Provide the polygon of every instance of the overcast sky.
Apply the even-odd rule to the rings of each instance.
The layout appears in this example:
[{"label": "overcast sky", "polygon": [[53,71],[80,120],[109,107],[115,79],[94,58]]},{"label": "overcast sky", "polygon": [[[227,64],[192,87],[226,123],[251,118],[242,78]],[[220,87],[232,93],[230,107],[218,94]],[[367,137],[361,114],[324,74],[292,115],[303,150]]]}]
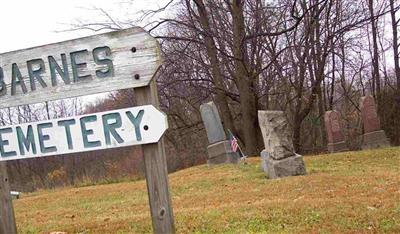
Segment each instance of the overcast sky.
[{"label": "overcast sky", "polygon": [[52,43],[80,37],[94,33],[89,31],[68,33],[64,32],[55,32],[70,28],[68,25],[74,22],[74,20],[79,19],[93,22],[99,19],[99,12],[90,10],[95,7],[105,9],[111,16],[122,19],[135,17],[135,10],[136,12],[154,7],[166,1],[162,0],[38,0],[34,1],[28,0],[3,0],[1,4],[0,19],[0,53]]}]

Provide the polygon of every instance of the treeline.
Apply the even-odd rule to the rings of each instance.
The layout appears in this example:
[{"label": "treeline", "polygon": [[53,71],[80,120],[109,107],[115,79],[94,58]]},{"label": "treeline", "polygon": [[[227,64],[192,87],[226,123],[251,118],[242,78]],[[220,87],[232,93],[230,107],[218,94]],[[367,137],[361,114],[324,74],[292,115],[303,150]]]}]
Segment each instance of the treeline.
[{"label": "treeline", "polygon": [[[71,155],[37,158],[32,159],[11,161],[7,162],[7,166],[12,188],[19,191],[33,191],[39,188],[52,188],[60,186],[71,186],[79,184],[82,185],[96,183],[105,183],[127,178],[134,178],[144,176],[140,148],[126,148],[115,150],[109,150],[97,152],[91,152]],[[110,109],[112,105],[117,105],[114,101],[111,105],[109,100],[102,101],[90,106],[84,106],[80,100],[75,98],[75,99],[50,102],[43,104],[21,106],[14,108],[8,108],[0,111],[0,121],[3,126],[59,118],[78,115],[86,113],[92,113]]]},{"label": "treeline", "polygon": [[257,114],[257,110],[284,110],[292,124],[295,148],[301,153],[326,152],[327,140],[323,118],[325,112],[334,109],[341,113],[344,121],[345,131],[351,149],[356,150],[360,147],[363,130],[360,117],[359,98],[371,93],[376,99],[382,124],[389,136],[393,145],[399,145],[400,119],[400,76],[398,42],[398,13],[399,3],[392,0],[294,0],[263,1],[259,0],[214,0],[210,1],[198,0],[171,1],[169,6],[175,13],[175,17],[152,23],[151,32],[161,40],[165,61],[159,81],[163,96],[163,103],[177,132],[191,128],[195,131],[199,123],[199,105],[210,100],[214,101],[217,105],[226,129],[230,129],[240,138],[248,155],[258,155],[264,146],[259,132]]},{"label": "treeline", "polygon": [[[82,186],[103,183],[110,183],[125,180],[130,180],[143,179],[145,174],[141,146],[129,147],[82,153],[22,160],[8,161],[7,166],[12,189],[19,191],[28,192],[43,188],[52,188],[66,186]],[[96,102],[83,105],[85,97],[78,99],[74,99],[50,102],[44,104],[30,105],[13,108],[8,108],[0,111],[0,122],[3,126],[31,122],[35,122],[48,119],[53,119],[125,108],[135,106],[132,90],[125,90],[115,93],[111,93],[105,98],[101,98]],[[182,152],[178,153],[172,144],[168,144],[167,151],[168,171],[175,171],[205,162],[204,152],[198,153],[196,160],[187,160],[184,155],[191,155],[192,151],[182,154]],[[178,144],[183,148],[189,149],[193,146]]]}]

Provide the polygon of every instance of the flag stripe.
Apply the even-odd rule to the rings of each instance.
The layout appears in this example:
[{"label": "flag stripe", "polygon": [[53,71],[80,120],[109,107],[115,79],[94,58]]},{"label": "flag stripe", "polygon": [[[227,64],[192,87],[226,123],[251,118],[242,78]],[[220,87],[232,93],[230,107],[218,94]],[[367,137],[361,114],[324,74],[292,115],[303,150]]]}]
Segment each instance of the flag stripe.
[{"label": "flag stripe", "polygon": [[230,144],[231,142],[231,147],[233,152],[237,152],[238,148],[238,143],[236,138],[232,135],[232,138]]}]

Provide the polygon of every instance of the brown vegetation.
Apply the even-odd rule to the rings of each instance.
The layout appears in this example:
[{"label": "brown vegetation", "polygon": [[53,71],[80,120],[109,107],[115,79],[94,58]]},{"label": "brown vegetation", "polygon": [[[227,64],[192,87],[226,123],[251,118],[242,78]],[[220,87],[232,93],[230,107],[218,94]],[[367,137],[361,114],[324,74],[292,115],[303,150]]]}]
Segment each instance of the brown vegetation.
[{"label": "brown vegetation", "polygon": [[[170,179],[172,199],[177,229],[177,233],[400,233],[400,148],[390,148],[389,149],[304,157],[309,174],[306,176],[286,178],[277,180],[267,180],[259,165],[259,159],[251,159],[247,165],[232,166],[234,165],[209,167],[205,165],[195,167],[171,174]],[[64,231],[70,233],[151,233],[151,221],[148,206],[146,186],[144,181],[125,183],[37,192],[22,196],[21,200],[15,200],[15,209],[19,233],[47,233],[53,231]]]}]

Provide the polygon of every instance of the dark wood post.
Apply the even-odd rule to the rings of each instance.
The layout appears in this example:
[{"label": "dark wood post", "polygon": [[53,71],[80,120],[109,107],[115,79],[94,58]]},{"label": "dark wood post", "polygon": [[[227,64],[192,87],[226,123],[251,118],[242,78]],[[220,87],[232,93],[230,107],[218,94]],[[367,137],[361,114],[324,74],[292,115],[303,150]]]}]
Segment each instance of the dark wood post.
[{"label": "dark wood post", "polygon": [[[163,137],[159,142],[154,144],[142,145],[143,152],[148,193],[154,233],[166,234],[175,233],[174,219],[169,189],[167,165]],[[150,104],[159,109],[159,103],[156,84],[154,78],[148,86],[134,89],[134,92],[137,105],[148,105]]]},{"label": "dark wood post", "polygon": [[10,191],[9,181],[7,172],[6,163],[4,162],[0,162],[0,234],[16,234],[17,232],[16,224]]}]

